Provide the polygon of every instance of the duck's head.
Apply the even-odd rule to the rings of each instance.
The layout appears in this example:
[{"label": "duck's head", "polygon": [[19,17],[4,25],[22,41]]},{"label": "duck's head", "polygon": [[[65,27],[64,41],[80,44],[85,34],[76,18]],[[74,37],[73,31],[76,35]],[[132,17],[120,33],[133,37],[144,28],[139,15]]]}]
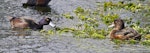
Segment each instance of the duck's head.
[{"label": "duck's head", "polygon": [[52,23],[52,19],[47,17],[45,17],[39,21],[39,25],[49,25],[53,27],[56,27],[56,25]]},{"label": "duck's head", "polygon": [[114,27],[116,29],[120,30],[124,28],[124,21],[122,19],[118,18],[119,19],[115,19],[114,22],[108,27]]}]

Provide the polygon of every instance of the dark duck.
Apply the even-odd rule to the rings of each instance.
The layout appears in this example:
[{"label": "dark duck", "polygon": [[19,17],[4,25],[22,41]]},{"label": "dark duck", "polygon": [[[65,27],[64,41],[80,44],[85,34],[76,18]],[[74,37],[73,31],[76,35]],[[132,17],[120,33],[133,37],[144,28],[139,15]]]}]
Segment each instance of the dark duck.
[{"label": "dark duck", "polygon": [[22,4],[24,5],[33,6],[48,6],[48,3],[52,0],[27,0],[27,3]]},{"label": "dark duck", "polygon": [[30,18],[24,17],[14,17],[8,16],[11,26],[11,28],[14,28],[12,29],[17,28],[24,28],[22,29],[27,28],[35,30],[39,30],[43,29],[44,24],[45,25],[49,25],[53,27],[54,27],[56,26],[52,23],[52,19],[47,17],[42,18],[38,23],[34,22],[36,21]]},{"label": "dark duck", "polygon": [[126,28],[125,29],[124,22],[123,20],[119,18],[120,19],[115,19],[112,25],[108,26],[110,27],[114,27],[112,31],[111,31],[109,35],[110,35],[111,40],[117,39],[122,40],[130,40],[128,39],[140,40],[141,38],[141,36],[138,32],[131,28]]}]

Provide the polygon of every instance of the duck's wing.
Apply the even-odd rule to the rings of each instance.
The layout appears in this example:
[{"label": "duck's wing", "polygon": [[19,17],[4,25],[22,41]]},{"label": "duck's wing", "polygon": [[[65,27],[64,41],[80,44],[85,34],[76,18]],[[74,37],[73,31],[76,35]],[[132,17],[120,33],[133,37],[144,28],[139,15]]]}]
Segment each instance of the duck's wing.
[{"label": "duck's wing", "polygon": [[38,26],[38,24],[34,21],[30,19],[24,19],[28,24],[30,28],[33,28]]},{"label": "duck's wing", "polygon": [[118,31],[117,30],[115,34],[120,35],[129,36],[133,36],[137,34],[138,34],[134,29],[130,28],[127,28],[123,29]]},{"label": "duck's wing", "polygon": [[132,33],[135,35],[139,34],[138,33],[138,32],[131,28],[126,28],[122,30],[125,34],[126,35]]},{"label": "duck's wing", "polygon": [[121,31],[116,31],[115,35],[123,35],[124,37],[125,32],[124,32],[120,30]]},{"label": "duck's wing", "polygon": [[141,36],[138,32],[131,28],[126,28],[122,30],[122,31],[126,37],[127,36],[128,38],[132,38],[136,39],[137,37],[139,40]]}]

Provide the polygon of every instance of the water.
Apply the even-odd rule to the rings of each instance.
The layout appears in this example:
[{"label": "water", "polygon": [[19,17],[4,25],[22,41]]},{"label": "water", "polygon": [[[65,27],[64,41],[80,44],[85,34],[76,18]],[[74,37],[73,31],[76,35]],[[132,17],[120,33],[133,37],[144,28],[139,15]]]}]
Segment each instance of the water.
[{"label": "water", "polygon": [[[20,53],[18,52],[25,53],[150,53],[150,48],[140,45],[129,45],[127,44],[119,46],[116,45],[108,39],[102,40],[93,39],[87,38],[88,39],[76,38],[72,37],[72,34],[65,34],[61,35],[61,36],[57,34],[51,35],[46,35],[42,34],[38,31],[25,30],[11,30],[9,21],[8,20],[6,17],[7,16],[28,16],[35,20],[35,21],[39,21],[42,17],[47,16],[51,17],[56,26],[61,27],[75,27],[76,24],[80,23],[77,18],[73,19],[74,20],[69,20],[62,17],[61,14],[70,12],[73,16],[73,10],[79,6],[80,6],[86,9],[95,9],[96,7],[96,2],[101,2],[108,1],[110,0],[52,0],[49,4],[48,10],[47,8],[45,9],[49,11],[45,11],[41,10],[37,7],[29,7],[27,8],[22,6],[22,3],[24,3],[28,0],[4,0],[0,1],[0,52],[5,53]],[[120,17],[138,17],[133,19],[138,20],[139,20],[143,23],[145,23],[150,24],[150,18],[145,17],[143,18],[139,18],[143,16],[133,15],[130,12],[122,11],[115,12],[120,14]],[[45,30],[54,29],[49,26],[44,26],[44,30]],[[24,36],[24,35],[28,35],[29,36]],[[118,0],[114,0],[114,2],[116,1]],[[149,3],[150,3],[150,2],[146,2]]]}]

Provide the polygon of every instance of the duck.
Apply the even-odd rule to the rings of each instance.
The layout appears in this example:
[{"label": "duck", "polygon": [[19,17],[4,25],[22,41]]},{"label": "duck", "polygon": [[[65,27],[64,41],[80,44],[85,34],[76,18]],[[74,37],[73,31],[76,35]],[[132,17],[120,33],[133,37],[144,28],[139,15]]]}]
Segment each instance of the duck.
[{"label": "duck", "polygon": [[138,42],[141,38],[141,35],[135,30],[133,28],[125,27],[124,22],[121,18],[117,18],[119,19],[115,19],[111,25],[108,27],[114,27],[109,34],[110,36],[111,41],[112,40],[116,39],[121,40],[131,40],[129,39],[138,40]]},{"label": "duck", "polygon": [[22,16],[24,17],[19,17],[7,16],[8,20],[9,18],[10,24],[12,29],[16,28],[20,28],[25,29],[27,28],[35,30],[39,30],[43,29],[44,24],[45,25],[49,25],[53,27],[56,27],[56,25],[52,23],[52,19],[47,17],[42,18],[39,22],[34,22],[36,21],[28,17]]},{"label": "duck", "polygon": [[48,6],[48,3],[52,0],[27,0],[27,2],[22,5],[34,6]]}]

